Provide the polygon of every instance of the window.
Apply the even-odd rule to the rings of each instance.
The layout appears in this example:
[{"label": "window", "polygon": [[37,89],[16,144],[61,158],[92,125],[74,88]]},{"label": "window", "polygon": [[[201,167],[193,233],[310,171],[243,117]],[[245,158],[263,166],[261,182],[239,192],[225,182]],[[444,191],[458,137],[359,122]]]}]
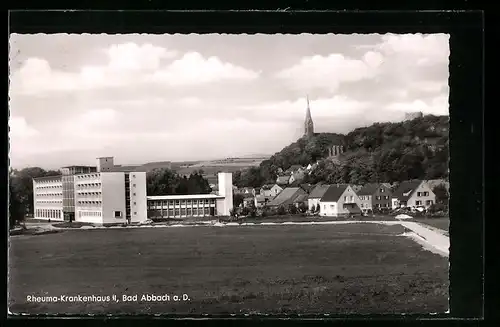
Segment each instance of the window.
[{"label": "window", "polygon": [[136,205],[136,202],[133,202],[133,205]]},{"label": "window", "polygon": [[137,215],[137,212],[134,212],[134,215]]},{"label": "window", "polygon": [[133,196],[136,196],[136,193],[133,193]]},{"label": "window", "polygon": [[117,218],[122,218],[122,212],[120,211],[114,211],[114,217]]},{"label": "window", "polygon": [[132,174],[132,178],[135,178],[137,176],[134,174]]},{"label": "window", "polygon": [[381,193],[384,193],[385,191],[382,187],[380,190]]},{"label": "window", "polygon": [[433,201],[431,200],[427,200],[426,203],[427,206],[429,206],[433,204]]},{"label": "window", "polygon": [[429,194],[429,192],[423,192],[424,194],[424,196],[428,196]]},{"label": "window", "polygon": [[335,207],[336,206],[332,204],[331,206],[330,204],[330,209],[334,209]]},{"label": "window", "polygon": [[416,200],[416,204],[417,206],[422,204],[422,201],[418,200],[417,202]]},{"label": "window", "polygon": [[136,184],[133,184],[134,189],[136,186]]},{"label": "window", "polygon": [[180,204],[180,201],[179,200],[175,200],[175,204],[178,205]]}]

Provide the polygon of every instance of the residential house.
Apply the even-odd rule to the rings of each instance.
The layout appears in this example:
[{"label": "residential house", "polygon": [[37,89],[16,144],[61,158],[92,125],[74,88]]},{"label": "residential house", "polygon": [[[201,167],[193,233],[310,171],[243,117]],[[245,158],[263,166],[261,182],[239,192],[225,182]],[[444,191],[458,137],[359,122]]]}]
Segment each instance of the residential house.
[{"label": "residential house", "polygon": [[326,185],[318,184],[310,191],[308,198],[308,207],[310,211],[315,211],[320,201],[324,194],[328,189],[330,185]]},{"label": "residential house", "polygon": [[275,207],[283,206],[287,207],[288,205],[292,204],[295,199],[301,195],[307,194],[302,188],[298,187],[288,187],[290,188],[286,188],[270,201],[269,201],[267,206],[277,208]]},{"label": "residential house", "polygon": [[307,184],[300,184],[299,186],[304,190],[305,190],[307,194],[309,194],[313,188],[314,186],[315,185]]},{"label": "residential house", "polygon": [[288,185],[290,180],[291,175],[282,175],[277,177],[276,184],[280,185],[281,186]]},{"label": "residential house", "polygon": [[303,180],[305,177],[305,172],[301,170],[297,171],[292,173],[289,180],[289,184],[291,184],[295,182],[299,182]]},{"label": "residential house", "polygon": [[356,192],[360,200],[360,206],[362,211],[365,212],[369,210],[373,210],[375,208],[391,208],[391,189],[384,183],[373,183],[367,184],[360,190]]},{"label": "residential house", "polygon": [[244,196],[250,195],[255,196],[256,192],[254,188],[250,187],[244,187],[239,189],[234,193],[240,194]]},{"label": "residential house", "polygon": [[321,198],[320,203],[320,216],[331,216],[335,217],[361,213],[360,202],[359,198],[350,185],[346,184],[334,184],[336,185],[331,185]]},{"label": "residential house", "polygon": [[411,208],[421,207],[425,208],[429,207],[436,202],[435,196],[429,184],[424,181],[420,180],[413,180],[401,182],[397,188],[392,194],[392,207],[393,209],[406,207]]},{"label": "residential house", "polygon": [[269,197],[273,197],[279,194],[283,189],[282,187],[277,184],[267,184],[263,186],[262,186],[260,190],[260,195]]},{"label": "residential house", "polygon": [[298,172],[300,172],[304,170],[302,166],[300,165],[292,165],[290,168],[285,171],[286,173],[291,174]]},{"label": "residential house", "polygon": [[274,197],[275,196],[270,196],[259,194],[257,195],[256,195],[254,199],[255,203],[255,207],[260,208],[266,206]]},{"label": "residential house", "polygon": [[292,202],[297,208],[302,204],[306,206],[307,208],[308,202],[308,194],[306,193],[307,194],[302,194],[295,198]]}]

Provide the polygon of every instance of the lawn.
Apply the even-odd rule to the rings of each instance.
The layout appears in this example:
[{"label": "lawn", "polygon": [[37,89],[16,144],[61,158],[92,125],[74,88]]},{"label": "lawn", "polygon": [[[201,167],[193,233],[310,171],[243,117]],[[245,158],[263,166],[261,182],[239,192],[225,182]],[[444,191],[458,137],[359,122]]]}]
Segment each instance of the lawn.
[{"label": "lawn", "polygon": [[434,227],[440,229],[444,231],[448,234],[449,232],[449,226],[450,222],[448,217],[442,217],[437,218],[416,218],[412,220],[414,221]]},{"label": "lawn", "polygon": [[[448,259],[424,250],[408,238],[399,236],[403,231],[402,226],[387,226],[372,224],[341,225],[205,227],[84,230],[71,230],[51,235],[10,237],[9,303],[11,312],[37,313],[96,314],[148,314],[153,313],[176,314],[197,314],[262,313],[275,314],[414,313],[445,312],[448,308]],[[78,296],[109,296],[113,294],[121,300],[123,295],[168,294],[171,301],[161,302],[144,302],[68,303],[27,303],[27,296]],[[173,301],[173,295],[187,294],[189,301]]]}]

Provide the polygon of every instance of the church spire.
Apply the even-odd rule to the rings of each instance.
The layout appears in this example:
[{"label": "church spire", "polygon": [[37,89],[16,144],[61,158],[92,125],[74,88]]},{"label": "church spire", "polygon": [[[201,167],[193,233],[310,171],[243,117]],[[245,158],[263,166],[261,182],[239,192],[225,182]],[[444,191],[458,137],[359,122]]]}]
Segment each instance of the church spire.
[{"label": "church spire", "polygon": [[313,121],[311,115],[309,103],[309,99],[308,95],[306,95],[307,105],[306,116],[304,124],[304,135],[307,137],[312,137],[314,134],[314,126]]}]

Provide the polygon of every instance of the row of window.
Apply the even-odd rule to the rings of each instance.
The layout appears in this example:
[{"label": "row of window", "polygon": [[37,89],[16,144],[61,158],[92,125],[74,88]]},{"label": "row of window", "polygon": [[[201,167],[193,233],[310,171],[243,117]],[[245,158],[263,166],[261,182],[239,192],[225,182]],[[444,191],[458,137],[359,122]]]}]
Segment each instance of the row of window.
[{"label": "row of window", "polygon": [[[387,203],[383,203],[383,204],[378,203],[374,205],[376,206],[374,207],[381,208],[387,208],[391,206]],[[361,207],[362,208],[370,208],[371,206],[367,204],[363,204],[362,202]]]},{"label": "row of window", "polygon": [[163,212],[159,210],[156,210],[156,214],[161,215],[162,213],[164,217],[185,216],[211,215],[210,214],[210,208],[206,207],[204,208],[180,208],[173,209],[163,210]]},{"label": "row of window", "polygon": [[78,217],[100,217],[102,216],[102,212],[98,211],[79,211],[78,213]]},{"label": "row of window", "polygon": [[79,189],[97,188],[99,188],[103,185],[99,182],[95,182],[97,183],[80,183],[76,184],[76,188]]},{"label": "row of window", "polygon": [[95,179],[99,178],[100,174],[87,174],[83,175],[75,175],[76,179],[80,180],[91,179]]},{"label": "row of window", "polygon": [[60,184],[58,185],[36,185],[35,188],[38,189],[61,189],[62,187],[62,185]]},{"label": "row of window", "polygon": [[172,205],[172,204],[179,205],[194,205],[211,204],[215,204],[215,199],[201,199],[199,200],[175,200],[155,201],[150,201],[149,204],[150,202],[152,206],[161,206],[163,203],[163,206]]},{"label": "row of window", "polygon": [[102,201],[98,200],[94,200],[96,201],[79,201],[77,202],[79,206],[92,206],[90,205],[96,206],[100,206],[102,205]]},{"label": "row of window", "polygon": [[36,183],[39,184],[49,184],[60,183],[60,180],[58,179],[45,179],[47,180],[42,179],[40,180],[36,180]]},{"label": "row of window", "polygon": [[429,196],[429,192],[425,191],[426,192],[417,192],[417,195],[418,197],[423,196]]},{"label": "row of window", "polygon": [[58,210],[50,209],[38,209],[36,210],[35,211],[35,215],[36,217],[47,218],[56,218],[54,219],[60,218],[58,219],[62,218],[62,211]]},{"label": "row of window", "polygon": [[[426,206],[429,206],[433,204],[433,201],[431,200],[426,200],[425,202]],[[419,206],[422,205],[423,205],[423,201],[419,200],[417,200],[416,202],[415,200],[415,205]]]},{"label": "row of window", "polygon": [[389,196],[376,196],[376,198],[375,196],[376,200],[380,200],[384,199],[385,200],[389,200]]},{"label": "row of window", "polygon": [[37,193],[36,196],[38,197],[42,197],[61,196],[64,194],[61,192],[57,192],[59,193]]},{"label": "row of window", "polygon": [[102,194],[102,192],[77,192],[78,196],[84,196],[82,197],[91,196],[101,196]]},{"label": "row of window", "polygon": [[354,201],[354,196],[344,196],[344,200],[345,202],[350,201],[350,202]]},{"label": "row of window", "polygon": [[37,198],[36,203],[41,204],[55,204],[62,203],[62,200],[38,200]]}]

